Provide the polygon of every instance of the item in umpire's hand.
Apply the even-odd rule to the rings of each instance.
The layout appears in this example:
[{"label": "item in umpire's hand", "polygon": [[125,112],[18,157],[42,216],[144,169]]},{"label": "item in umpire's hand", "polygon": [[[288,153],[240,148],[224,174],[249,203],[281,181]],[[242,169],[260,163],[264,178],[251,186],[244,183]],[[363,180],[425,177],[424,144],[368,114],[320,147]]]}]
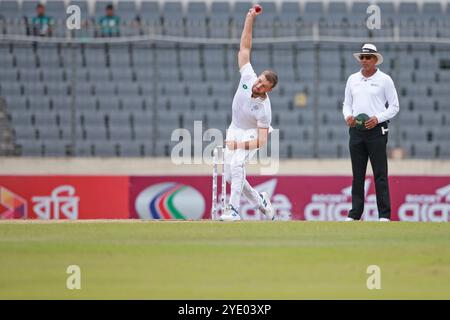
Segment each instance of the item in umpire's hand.
[{"label": "item in umpire's hand", "polygon": [[355,127],[359,130],[368,130],[365,126],[365,122],[371,118],[367,115],[368,114],[363,113],[358,115],[355,118]]}]

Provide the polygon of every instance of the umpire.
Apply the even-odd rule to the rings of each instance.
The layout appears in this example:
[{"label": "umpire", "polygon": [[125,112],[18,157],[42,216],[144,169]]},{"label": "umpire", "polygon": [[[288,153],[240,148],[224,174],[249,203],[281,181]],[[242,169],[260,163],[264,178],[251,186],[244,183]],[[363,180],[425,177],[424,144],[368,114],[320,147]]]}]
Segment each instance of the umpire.
[{"label": "umpire", "polygon": [[399,112],[399,105],[397,93],[392,78],[377,68],[383,61],[383,57],[377,50],[376,46],[372,44],[364,44],[360,52],[352,54],[360,63],[361,67],[360,71],[351,75],[347,81],[345,91],[345,99],[343,103],[343,114],[349,129],[350,138],[349,143],[353,177],[352,184],[352,207],[346,220],[360,220],[364,210],[364,185],[368,160],[370,160],[373,171],[375,182],[377,204],[380,221],[390,221],[391,211],[388,178],[388,169],[386,148],[388,140],[388,122]]}]

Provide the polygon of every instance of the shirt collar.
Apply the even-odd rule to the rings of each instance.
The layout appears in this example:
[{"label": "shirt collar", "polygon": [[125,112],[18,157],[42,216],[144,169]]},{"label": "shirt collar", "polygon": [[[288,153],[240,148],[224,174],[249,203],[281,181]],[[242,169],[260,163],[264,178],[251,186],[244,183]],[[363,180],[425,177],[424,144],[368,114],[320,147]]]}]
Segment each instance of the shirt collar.
[{"label": "shirt collar", "polygon": [[363,80],[370,80],[377,76],[378,75],[380,70],[377,68],[375,73],[371,76],[367,78],[362,74],[362,69],[360,69],[360,79]]},{"label": "shirt collar", "polygon": [[257,97],[255,98],[251,97],[251,100],[254,102],[262,103],[263,102],[266,100],[267,96],[266,97],[266,98]]}]

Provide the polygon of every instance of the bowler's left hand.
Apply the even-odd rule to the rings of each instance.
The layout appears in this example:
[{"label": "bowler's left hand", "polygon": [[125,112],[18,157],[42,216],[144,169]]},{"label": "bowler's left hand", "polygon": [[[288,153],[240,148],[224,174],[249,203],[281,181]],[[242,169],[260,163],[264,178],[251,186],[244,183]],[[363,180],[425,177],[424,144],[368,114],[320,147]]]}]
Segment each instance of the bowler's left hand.
[{"label": "bowler's left hand", "polygon": [[378,124],[378,120],[376,116],[371,117],[369,120],[368,119],[365,123],[366,130],[367,129],[372,129]]}]

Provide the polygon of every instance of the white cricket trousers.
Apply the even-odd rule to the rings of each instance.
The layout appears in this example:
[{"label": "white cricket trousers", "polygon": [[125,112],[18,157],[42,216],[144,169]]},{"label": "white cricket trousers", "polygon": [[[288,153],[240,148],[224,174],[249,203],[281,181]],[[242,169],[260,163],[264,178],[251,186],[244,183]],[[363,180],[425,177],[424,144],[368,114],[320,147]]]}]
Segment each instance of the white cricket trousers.
[{"label": "white cricket trousers", "polygon": [[[249,150],[239,149],[233,150],[225,149],[225,176],[226,180],[231,186],[231,193],[229,203],[239,212],[241,197],[242,193],[255,208],[259,208],[262,204],[262,200],[257,191],[250,185],[246,179],[245,164],[249,162],[256,153],[258,149]],[[241,129],[236,127],[232,124],[227,130],[226,139],[228,141],[234,140],[240,142],[257,139],[258,129]]]}]

